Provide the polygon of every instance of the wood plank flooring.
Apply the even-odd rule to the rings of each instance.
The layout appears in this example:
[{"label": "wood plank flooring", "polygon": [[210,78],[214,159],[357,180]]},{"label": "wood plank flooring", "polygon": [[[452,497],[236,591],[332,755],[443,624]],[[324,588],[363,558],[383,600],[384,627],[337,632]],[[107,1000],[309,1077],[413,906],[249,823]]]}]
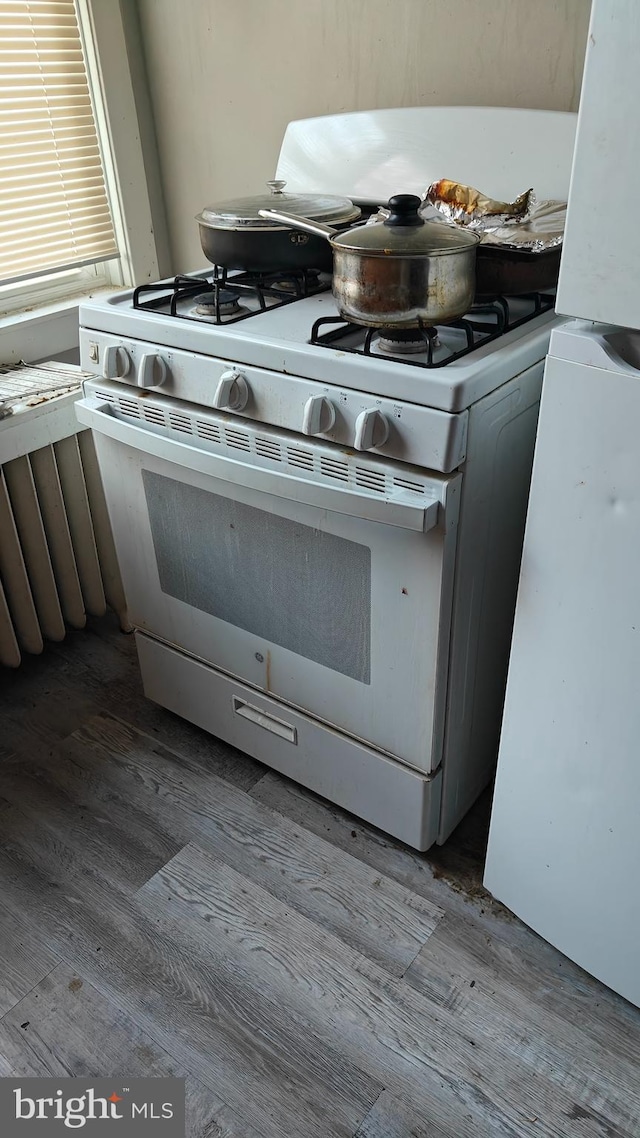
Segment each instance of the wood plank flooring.
[{"label": "wood plank flooring", "polygon": [[490,799],[486,795],[442,849],[418,854],[143,699],[132,640],[106,618],[0,678],[0,1075],[177,1075],[187,1079],[188,1138],[574,1138],[638,1138],[640,1131],[640,1014],[545,944],[487,895],[480,884]]}]

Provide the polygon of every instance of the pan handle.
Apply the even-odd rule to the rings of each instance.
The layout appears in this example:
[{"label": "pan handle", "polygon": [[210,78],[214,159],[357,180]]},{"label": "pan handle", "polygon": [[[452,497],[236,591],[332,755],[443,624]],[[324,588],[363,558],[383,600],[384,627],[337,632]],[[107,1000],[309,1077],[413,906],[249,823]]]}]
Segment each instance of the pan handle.
[{"label": "pan handle", "polygon": [[333,227],[320,222],[314,221],[299,215],[294,215],[271,209],[260,209],[258,212],[261,217],[274,221],[278,221],[287,225],[291,228],[311,233],[311,234],[329,239],[338,233],[339,231]]}]

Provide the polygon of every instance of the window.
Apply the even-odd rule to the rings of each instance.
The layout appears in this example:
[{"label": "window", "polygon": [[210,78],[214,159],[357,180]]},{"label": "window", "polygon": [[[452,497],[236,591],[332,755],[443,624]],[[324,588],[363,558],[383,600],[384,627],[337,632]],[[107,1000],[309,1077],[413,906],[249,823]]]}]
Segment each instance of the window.
[{"label": "window", "polygon": [[[122,21],[125,14],[118,0],[0,0],[0,354],[7,359],[15,354],[12,346],[3,351],[2,337],[21,309],[30,311],[107,287],[136,283],[159,275],[154,221],[162,226],[163,218],[151,209],[146,174],[154,166],[152,118],[148,105],[141,108],[147,123],[140,121],[137,102],[144,74],[140,46]],[[142,153],[145,138],[151,149]]]},{"label": "window", "polygon": [[0,285],[15,284],[33,277],[109,260],[118,253],[107,194],[78,21],[73,0],[0,0]]}]

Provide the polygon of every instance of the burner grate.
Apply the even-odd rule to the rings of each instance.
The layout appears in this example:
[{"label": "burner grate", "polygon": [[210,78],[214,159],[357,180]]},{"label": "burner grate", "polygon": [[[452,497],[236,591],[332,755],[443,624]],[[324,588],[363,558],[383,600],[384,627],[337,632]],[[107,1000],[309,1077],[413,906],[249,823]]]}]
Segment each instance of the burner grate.
[{"label": "burner grate", "polygon": [[327,290],[330,286],[330,279],[313,269],[256,273],[240,272],[229,275],[225,269],[215,265],[211,272],[195,276],[176,276],[173,280],[141,285],[134,290],[133,305],[134,309],[154,311],[180,319],[226,325],[244,320],[272,308],[276,308]]},{"label": "burner grate", "polygon": [[[553,294],[534,293],[516,298],[498,297],[492,301],[475,305],[464,318],[434,327],[422,326],[416,328],[392,330],[381,328],[365,328],[346,320],[341,316],[323,317],[314,322],[309,343],[321,347],[339,347],[341,351],[356,355],[363,355],[429,369],[441,368],[467,355],[479,347],[526,323],[536,316],[553,308],[555,299]],[[443,346],[442,330],[460,332],[461,346],[456,348]],[[423,347],[418,358],[414,352],[403,351],[403,342],[410,336],[410,342],[422,340]],[[344,343],[355,336],[359,338],[356,344]],[[397,351],[393,350],[394,336],[399,340]],[[518,308],[520,315],[514,315],[514,307]],[[526,311],[522,314],[523,303]]]}]

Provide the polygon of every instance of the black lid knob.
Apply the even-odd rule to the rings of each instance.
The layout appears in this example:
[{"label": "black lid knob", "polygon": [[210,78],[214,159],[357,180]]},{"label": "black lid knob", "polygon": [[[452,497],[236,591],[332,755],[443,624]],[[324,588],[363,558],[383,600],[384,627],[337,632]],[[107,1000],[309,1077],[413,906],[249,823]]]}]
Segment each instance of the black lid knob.
[{"label": "black lid knob", "polygon": [[388,204],[390,215],[383,223],[388,227],[404,226],[420,226],[424,224],[423,219],[419,216],[418,211],[422,201],[418,196],[410,194],[397,194],[390,198]]}]

